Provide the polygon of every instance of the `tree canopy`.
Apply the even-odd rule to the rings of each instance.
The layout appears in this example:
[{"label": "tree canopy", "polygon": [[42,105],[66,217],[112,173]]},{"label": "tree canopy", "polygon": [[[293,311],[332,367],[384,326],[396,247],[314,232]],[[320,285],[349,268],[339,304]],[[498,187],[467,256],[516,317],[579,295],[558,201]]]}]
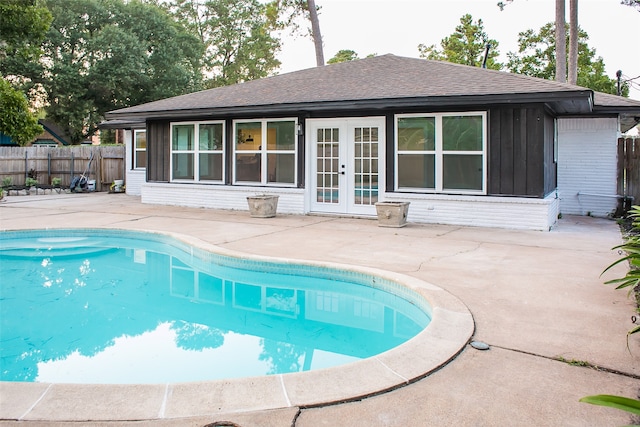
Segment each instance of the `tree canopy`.
[{"label": "tree canopy", "polygon": [[194,91],[201,88],[200,61],[203,49],[199,40],[191,35],[159,7],[136,0],[125,2],[121,0],[49,0],[47,4],[53,17],[53,21],[42,46],[43,55],[40,61],[26,63],[22,70],[16,69],[17,73],[28,77],[32,84],[41,84],[48,96],[47,118],[53,120],[69,134],[73,143],[78,143],[95,132],[106,111]]},{"label": "tree canopy", "polygon": [[317,67],[324,65],[324,55],[323,44],[319,21],[319,15],[320,7],[316,5],[315,0],[272,0],[268,5],[267,10],[267,14],[274,29],[289,29],[294,35],[300,32],[300,17],[310,25],[307,28],[307,34],[313,41],[315,50]]},{"label": "tree canopy", "polygon": [[640,11],[640,0],[621,0],[621,4],[633,7]]},{"label": "tree canopy", "polygon": [[339,50],[332,58],[327,61],[328,64],[338,63],[351,61],[359,59],[358,54],[352,50],[345,49],[343,50]]},{"label": "tree canopy", "polygon": [[38,124],[37,119],[29,110],[29,105],[27,99],[23,93],[13,88],[4,78],[0,78],[0,104],[2,107],[0,110],[0,132],[10,137],[19,145],[24,145],[28,143],[32,140],[39,134],[43,132],[43,128]]},{"label": "tree canopy", "polygon": [[281,65],[276,55],[280,48],[280,41],[271,35],[272,24],[268,15],[269,6],[260,3],[256,0],[175,0],[170,6],[169,10],[193,35],[197,36],[204,47],[204,54],[202,59],[205,87],[217,87],[265,77],[273,73]]},{"label": "tree canopy", "polygon": [[487,45],[489,45],[489,49],[486,62],[486,68],[499,70],[503,65],[496,61],[499,54],[498,48],[499,44],[496,40],[490,39],[484,29],[482,20],[480,19],[474,23],[471,14],[466,14],[460,18],[460,24],[455,29],[454,33],[440,41],[440,50],[434,45],[428,45],[420,44],[418,47],[421,57],[434,60],[440,60],[472,66],[482,66],[485,56]]},{"label": "tree canopy", "polygon": [[[519,33],[518,39],[519,51],[507,53],[508,59],[507,68],[510,72],[548,79],[554,79],[555,71],[555,23],[547,23],[537,32],[531,29]],[[578,35],[578,59],[577,84],[600,92],[617,94],[617,81],[608,77],[606,74],[604,61],[602,57],[596,56],[596,50],[587,46],[588,34],[579,28]],[[629,90],[628,85],[623,85],[622,94],[628,97]]]},{"label": "tree canopy", "polygon": [[0,4],[0,72],[4,75],[9,74],[14,64],[37,60],[40,53],[40,45],[46,34],[53,17],[48,9],[39,0],[3,0]]}]

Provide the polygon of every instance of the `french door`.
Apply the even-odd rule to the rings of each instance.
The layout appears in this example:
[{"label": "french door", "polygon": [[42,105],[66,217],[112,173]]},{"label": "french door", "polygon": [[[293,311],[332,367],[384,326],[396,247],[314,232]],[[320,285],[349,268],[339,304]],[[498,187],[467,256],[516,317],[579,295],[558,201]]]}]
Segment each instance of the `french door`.
[{"label": "french door", "polygon": [[384,182],[384,165],[383,156],[384,152],[385,122],[384,118],[351,118],[347,119],[311,119],[307,121],[307,140],[309,144],[310,162],[310,176],[308,180],[311,200],[310,207],[311,211],[341,214],[375,215],[375,206]]}]

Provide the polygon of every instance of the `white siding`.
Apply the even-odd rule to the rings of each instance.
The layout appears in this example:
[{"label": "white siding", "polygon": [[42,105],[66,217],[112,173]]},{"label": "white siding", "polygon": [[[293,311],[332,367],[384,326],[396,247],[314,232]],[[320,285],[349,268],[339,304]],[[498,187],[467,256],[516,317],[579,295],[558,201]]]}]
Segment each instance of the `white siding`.
[{"label": "white siding", "polygon": [[158,183],[143,183],[141,190],[141,199],[143,203],[209,208],[216,209],[239,210],[249,211],[246,197],[261,194],[279,195],[277,212],[285,214],[304,214],[304,189],[298,189],[255,187],[250,187],[192,184]]},{"label": "white siding", "polygon": [[617,202],[616,195],[616,178],[617,151],[616,144],[618,133],[618,123],[616,118],[583,118],[579,119],[558,119],[558,191],[560,199],[560,213],[567,214],[606,216],[615,210]]},{"label": "white siding", "polygon": [[141,186],[145,183],[146,179],[146,170],[135,170],[127,169],[126,179],[125,183],[126,187],[126,193],[130,195],[141,196]]},{"label": "white siding", "polygon": [[126,174],[125,179],[126,193],[130,195],[141,196],[141,187],[146,179],[146,170],[140,169],[137,170],[133,169],[133,156],[132,152],[133,148],[133,130],[124,130],[125,149],[125,156]]},{"label": "white siding", "polygon": [[[435,195],[395,193],[385,193],[385,201],[410,201],[408,222],[521,229],[548,231],[557,221],[559,203],[554,193],[543,199],[507,197]],[[304,189],[226,186],[189,184],[145,183],[141,187],[142,203],[248,211],[247,196],[266,193],[279,195],[277,212],[284,214],[305,214],[304,199]]]},{"label": "white siding", "polygon": [[385,193],[385,201],[410,201],[408,222],[421,223],[430,223],[520,229],[547,231],[557,222],[559,203],[554,192],[544,199],[508,197],[436,195],[427,195],[392,193]]}]

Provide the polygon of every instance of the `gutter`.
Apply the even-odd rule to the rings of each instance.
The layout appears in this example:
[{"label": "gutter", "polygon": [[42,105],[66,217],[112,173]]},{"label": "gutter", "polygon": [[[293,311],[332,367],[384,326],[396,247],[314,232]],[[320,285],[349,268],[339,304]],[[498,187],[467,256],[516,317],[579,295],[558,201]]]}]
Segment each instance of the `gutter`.
[{"label": "gutter", "polygon": [[506,105],[536,103],[542,103],[546,104],[567,101],[577,101],[578,106],[576,113],[590,112],[593,99],[593,92],[589,90],[544,93],[488,95],[466,95],[429,97],[391,98],[327,101],[237,106],[225,107],[211,107],[149,111],[135,111],[138,107],[134,107],[108,112],[104,116],[108,121],[118,119],[129,121],[137,121],[149,119],[172,119],[202,116],[246,115],[255,114],[259,115],[298,112],[302,111],[317,112],[348,111],[355,109],[376,109],[422,107],[450,107],[469,106]]}]

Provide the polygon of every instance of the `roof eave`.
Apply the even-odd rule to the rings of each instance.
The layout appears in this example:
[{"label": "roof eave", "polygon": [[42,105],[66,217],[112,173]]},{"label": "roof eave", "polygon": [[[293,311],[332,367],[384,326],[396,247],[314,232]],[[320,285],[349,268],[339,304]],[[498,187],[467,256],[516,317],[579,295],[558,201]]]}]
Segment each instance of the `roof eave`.
[{"label": "roof eave", "polygon": [[[591,112],[593,104],[593,92],[589,90],[574,91],[513,94],[467,95],[419,97],[385,98],[292,103],[272,104],[226,107],[174,109],[168,110],[128,112],[111,111],[105,114],[106,121],[117,120],[128,122],[136,122],[149,119],[172,119],[191,118],[201,116],[225,116],[258,114],[260,115],[297,112],[301,111],[318,112],[343,111],[357,109],[374,109],[420,107],[438,107],[449,106],[454,107],[467,106],[472,107],[493,105],[516,104],[541,103],[548,105],[553,111],[559,114],[568,113],[581,114]],[[101,126],[108,127],[107,122]]]}]

